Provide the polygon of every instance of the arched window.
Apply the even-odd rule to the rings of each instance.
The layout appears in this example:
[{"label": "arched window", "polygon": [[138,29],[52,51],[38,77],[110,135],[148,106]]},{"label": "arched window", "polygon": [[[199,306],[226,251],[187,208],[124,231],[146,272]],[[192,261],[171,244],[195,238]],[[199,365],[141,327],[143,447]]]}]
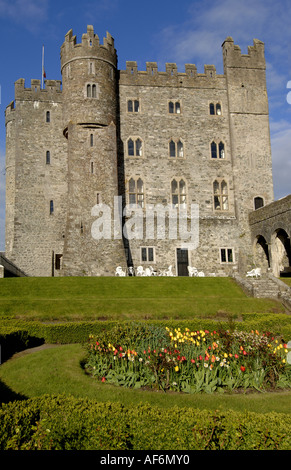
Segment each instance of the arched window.
[{"label": "arched window", "polygon": [[215,142],[213,141],[211,144],[211,158],[217,158],[217,146]]},{"label": "arched window", "polygon": [[173,179],[171,183],[171,199],[172,207],[176,207],[180,205],[185,206],[186,204],[187,193],[186,188],[186,184],[184,180],[182,179]]},{"label": "arched window", "polygon": [[133,113],[138,113],[139,111],[139,100],[135,99],[137,100],[128,100],[127,105],[127,111]]},{"label": "arched window", "polygon": [[222,142],[220,142],[219,145],[219,158],[224,159],[225,157],[224,143]]},{"label": "arched window", "polygon": [[129,204],[133,206],[138,206],[142,208],[144,207],[144,187],[143,180],[140,178],[136,179],[132,178],[130,178],[128,185],[129,200]]},{"label": "arched window", "polygon": [[261,197],[255,197],[254,200],[254,206],[255,210],[256,210],[264,206],[264,199]]},{"label": "arched window", "polygon": [[97,85],[95,84],[90,84],[90,83],[86,85],[86,94],[87,98],[98,98],[98,94]]},{"label": "arched window", "polygon": [[177,101],[175,102],[170,101],[168,105],[168,110],[170,114],[179,114],[181,113],[181,109],[180,102]]},{"label": "arched window", "polygon": [[176,141],[172,140],[169,143],[169,155],[171,158],[180,157],[178,158],[183,158],[184,156],[184,149],[183,142],[180,140]]},{"label": "arched window", "polygon": [[221,108],[221,104],[219,103],[213,104],[215,103],[210,103],[209,106],[209,114],[212,115],[221,115],[222,113]]},{"label": "arched window", "polygon": [[127,143],[127,148],[128,156],[143,156],[143,143],[141,139],[139,138],[134,139],[130,138]]},{"label": "arched window", "polygon": [[227,211],[228,209],[228,187],[227,182],[223,180],[221,181],[215,180],[213,184],[214,209],[217,211]]},{"label": "arched window", "polygon": [[225,157],[225,147],[223,142],[221,140],[218,145],[217,145],[215,141],[212,141],[211,146],[211,158],[215,158],[216,160],[217,156],[219,159],[224,159]]}]

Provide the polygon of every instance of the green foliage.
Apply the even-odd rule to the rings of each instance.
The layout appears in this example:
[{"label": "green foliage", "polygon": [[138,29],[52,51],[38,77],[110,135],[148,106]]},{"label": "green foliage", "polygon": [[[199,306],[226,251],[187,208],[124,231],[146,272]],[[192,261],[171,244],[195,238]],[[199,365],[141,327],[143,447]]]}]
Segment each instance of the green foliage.
[{"label": "green foliage", "polygon": [[289,450],[291,445],[291,417],[275,413],[260,414],[248,412],[230,412],[202,410],[174,407],[170,409],[164,409],[146,404],[139,404],[128,406],[109,402],[101,404],[95,401],[70,397],[46,395],[38,398],[3,405],[0,409],[0,450],[7,450],[205,450]]}]

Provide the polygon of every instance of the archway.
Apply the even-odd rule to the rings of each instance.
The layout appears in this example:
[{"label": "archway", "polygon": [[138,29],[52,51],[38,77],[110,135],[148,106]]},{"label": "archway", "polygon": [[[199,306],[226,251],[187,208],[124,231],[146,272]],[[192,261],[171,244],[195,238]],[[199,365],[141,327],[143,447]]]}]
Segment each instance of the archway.
[{"label": "archway", "polygon": [[268,245],[265,239],[262,235],[258,235],[256,238],[254,248],[254,260],[255,266],[261,268],[262,272],[267,272],[267,271],[270,266],[270,261]]},{"label": "archway", "polygon": [[279,229],[275,231],[272,237],[272,242],[271,246],[272,248],[271,252],[272,256],[272,266],[273,274],[278,277],[282,274],[289,272],[291,275],[291,254],[290,239],[284,229]]}]

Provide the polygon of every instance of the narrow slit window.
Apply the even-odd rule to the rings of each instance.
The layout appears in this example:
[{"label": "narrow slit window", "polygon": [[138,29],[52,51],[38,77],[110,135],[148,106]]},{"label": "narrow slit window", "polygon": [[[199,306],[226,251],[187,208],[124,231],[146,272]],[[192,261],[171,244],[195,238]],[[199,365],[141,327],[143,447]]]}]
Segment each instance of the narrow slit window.
[{"label": "narrow slit window", "polygon": [[53,200],[50,200],[50,214],[53,214],[54,212],[54,204]]},{"label": "narrow slit window", "polygon": [[213,158],[217,158],[217,144],[213,141],[211,144],[211,157]]},{"label": "narrow slit window", "polygon": [[90,146],[93,147],[94,142],[94,138],[93,134],[90,134]]},{"label": "narrow slit window", "polygon": [[225,157],[225,153],[224,144],[225,143],[221,142],[219,144],[219,157],[220,159],[224,159]]},{"label": "narrow slit window", "polygon": [[51,116],[50,115],[50,111],[47,111],[46,114],[46,122],[49,123],[50,123]]},{"label": "narrow slit window", "polygon": [[172,140],[171,139],[169,146],[170,153],[170,157],[176,157],[176,145],[174,141]]},{"label": "narrow slit window", "polygon": [[50,162],[50,151],[46,151],[46,164],[48,164],[49,166]]}]

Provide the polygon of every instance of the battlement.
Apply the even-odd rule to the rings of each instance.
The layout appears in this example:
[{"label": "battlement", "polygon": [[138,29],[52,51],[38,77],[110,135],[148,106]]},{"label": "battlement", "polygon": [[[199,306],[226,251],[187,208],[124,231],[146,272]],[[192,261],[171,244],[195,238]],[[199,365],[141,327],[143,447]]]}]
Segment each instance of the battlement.
[{"label": "battlement", "polygon": [[45,88],[41,88],[41,80],[37,79],[31,79],[31,87],[26,89],[25,84],[25,79],[21,78],[15,82],[15,100],[25,100],[56,101],[60,101],[60,96],[62,92],[61,87],[61,81],[57,80],[45,80],[44,82]]},{"label": "battlement", "polygon": [[101,44],[98,35],[94,33],[94,27],[88,24],[87,29],[87,33],[83,33],[81,43],[77,43],[76,35],[72,35],[74,30],[70,29],[65,36],[65,40],[61,48],[61,64],[62,68],[69,62],[81,58],[88,58],[106,60],[116,67],[117,65],[117,57],[113,37],[107,32],[106,36],[103,40],[103,44]]},{"label": "battlement", "polygon": [[253,39],[253,45],[248,47],[248,54],[242,54],[239,46],[234,44],[232,37],[227,37],[223,44],[222,43],[223,54],[224,70],[228,67],[248,68],[261,69],[265,69],[264,43],[257,39]]},{"label": "battlement", "polygon": [[137,61],[126,61],[126,70],[120,71],[120,76],[121,84],[129,84],[134,83],[138,84],[162,86],[168,85],[173,86],[179,85],[192,86],[212,86],[219,87],[225,83],[224,76],[216,73],[216,67],[213,65],[204,65],[204,73],[197,73],[197,68],[195,64],[185,64],[185,72],[178,72],[177,63],[165,63],[165,71],[159,71],[158,66],[156,62],[146,62],[146,71],[138,71]]}]

